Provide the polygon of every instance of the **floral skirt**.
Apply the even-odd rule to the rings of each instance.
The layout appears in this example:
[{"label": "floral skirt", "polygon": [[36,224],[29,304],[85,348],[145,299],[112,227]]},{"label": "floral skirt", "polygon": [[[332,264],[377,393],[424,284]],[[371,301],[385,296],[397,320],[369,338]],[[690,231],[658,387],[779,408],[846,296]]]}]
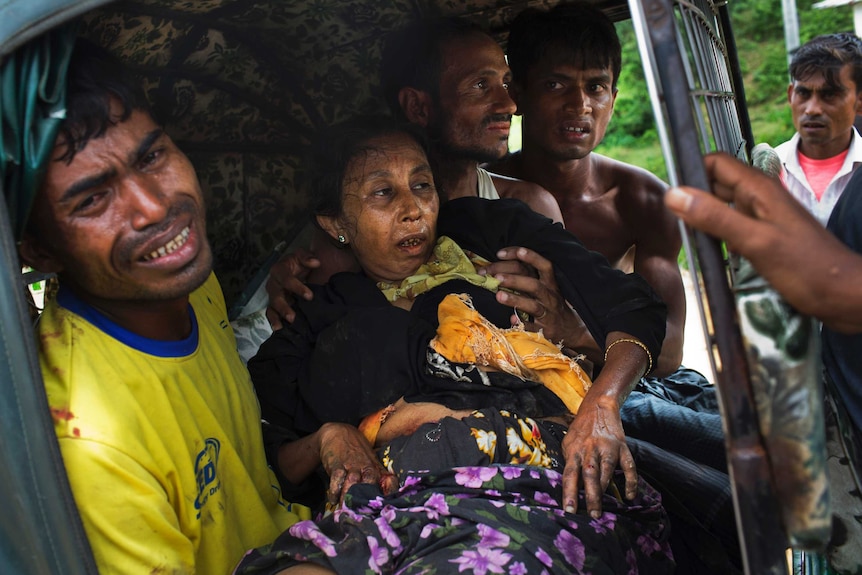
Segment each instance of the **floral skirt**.
[{"label": "floral skirt", "polygon": [[[567,513],[560,507],[562,475],[556,468],[560,434],[549,433],[544,424],[503,412],[502,418],[490,410],[482,410],[475,419],[453,420],[449,418],[421,427],[411,439],[440,446],[447,462],[454,456],[480,465],[442,467],[426,453],[420,458],[429,470],[400,473],[401,489],[385,497],[375,485],[361,484],[350,489],[342,506],[325,518],[297,523],[269,546],[250,551],[235,572],[243,575],[275,573],[300,562],[311,562],[341,573],[457,573],[467,571],[478,574],[575,573],[653,574],[672,573],[675,567],[669,545],[667,520],[657,492],[642,480],[635,501],[623,501],[610,494],[622,492],[624,478],[620,470],[614,476],[614,486],[602,497],[603,514],[598,520],[587,516],[582,492],[577,513]],[[390,466],[400,471],[399,456],[417,453],[409,441],[399,449],[387,451]],[[508,462],[527,459],[529,465]],[[463,438],[456,446],[455,436]]]}]

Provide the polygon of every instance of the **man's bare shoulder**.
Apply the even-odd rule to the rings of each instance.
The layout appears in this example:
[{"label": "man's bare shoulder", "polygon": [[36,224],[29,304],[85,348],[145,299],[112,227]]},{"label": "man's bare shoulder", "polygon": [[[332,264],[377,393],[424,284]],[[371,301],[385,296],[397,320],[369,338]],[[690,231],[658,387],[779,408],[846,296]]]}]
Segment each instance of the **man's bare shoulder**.
[{"label": "man's bare shoulder", "polygon": [[625,195],[627,200],[655,201],[656,199],[661,200],[668,186],[665,182],[646,169],[598,154],[593,153],[594,163],[602,177],[609,183],[609,187],[618,187],[621,193]]},{"label": "man's bare shoulder", "polygon": [[535,183],[508,176],[495,173],[490,173],[494,185],[501,198],[513,198],[524,202],[535,211],[544,215],[557,222],[563,222],[562,214],[556,200],[551,193],[541,186]]},{"label": "man's bare shoulder", "polygon": [[551,194],[547,190],[538,184],[507,175],[494,172],[492,169],[486,167],[498,192],[501,197],[512,197],[518,195],[537,193]]},{"label": "man's bare shoulder", "polygon": [[677,248],[680,241],[676,219],[665,206],[663,199],[668,185],[648,170],[594,153],[597,167],[608,188],[617,188],[617,210],[638,239],[638,244],[648,239]]}]

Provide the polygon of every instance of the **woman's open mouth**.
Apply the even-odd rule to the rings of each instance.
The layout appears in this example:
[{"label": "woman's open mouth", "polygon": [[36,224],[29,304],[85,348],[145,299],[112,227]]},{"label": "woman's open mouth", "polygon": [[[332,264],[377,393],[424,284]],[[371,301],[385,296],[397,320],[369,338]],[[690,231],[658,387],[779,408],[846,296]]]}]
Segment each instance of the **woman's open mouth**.
[{"label": "woman's open mouth", "polygon": [[410,256],[419,255],[425,251],[427,243],[427,237],[421,234],[411,236],[404,239],[397,244],[398,249]]}]

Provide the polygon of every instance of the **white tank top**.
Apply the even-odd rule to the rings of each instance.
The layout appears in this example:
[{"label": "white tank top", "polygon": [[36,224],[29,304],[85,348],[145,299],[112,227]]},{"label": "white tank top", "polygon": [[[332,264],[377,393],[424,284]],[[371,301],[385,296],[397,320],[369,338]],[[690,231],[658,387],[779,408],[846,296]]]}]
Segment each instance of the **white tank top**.
[{"label": "white tank top", "polygon": [[481,167],[477,167],[478,179],[478,197],[486,199],[501,199],[495,187],[492,179],[489,173]]}]

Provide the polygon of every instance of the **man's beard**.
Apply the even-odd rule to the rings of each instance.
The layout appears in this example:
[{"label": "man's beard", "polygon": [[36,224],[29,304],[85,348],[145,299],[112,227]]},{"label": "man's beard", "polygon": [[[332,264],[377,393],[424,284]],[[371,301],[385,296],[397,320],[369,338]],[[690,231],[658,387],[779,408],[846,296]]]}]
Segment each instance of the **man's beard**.
[{"label": "man's beard", "polygon": [[432,144],[444,155],[448,157],[474,161],[481,164],[496,161],[504,157],[508,152],[508,146],[499,144],[491,146],[484,146],[472,143],[480,139],[478,135],[493,122],[506,122],[511,121],[511,116],[504,114],[486,116],[476,130],[469,131],[456,129],[444,130],[445,126],[453,127],[454,122],[448,121],[448,117],[428,127],[428,131]]}]

